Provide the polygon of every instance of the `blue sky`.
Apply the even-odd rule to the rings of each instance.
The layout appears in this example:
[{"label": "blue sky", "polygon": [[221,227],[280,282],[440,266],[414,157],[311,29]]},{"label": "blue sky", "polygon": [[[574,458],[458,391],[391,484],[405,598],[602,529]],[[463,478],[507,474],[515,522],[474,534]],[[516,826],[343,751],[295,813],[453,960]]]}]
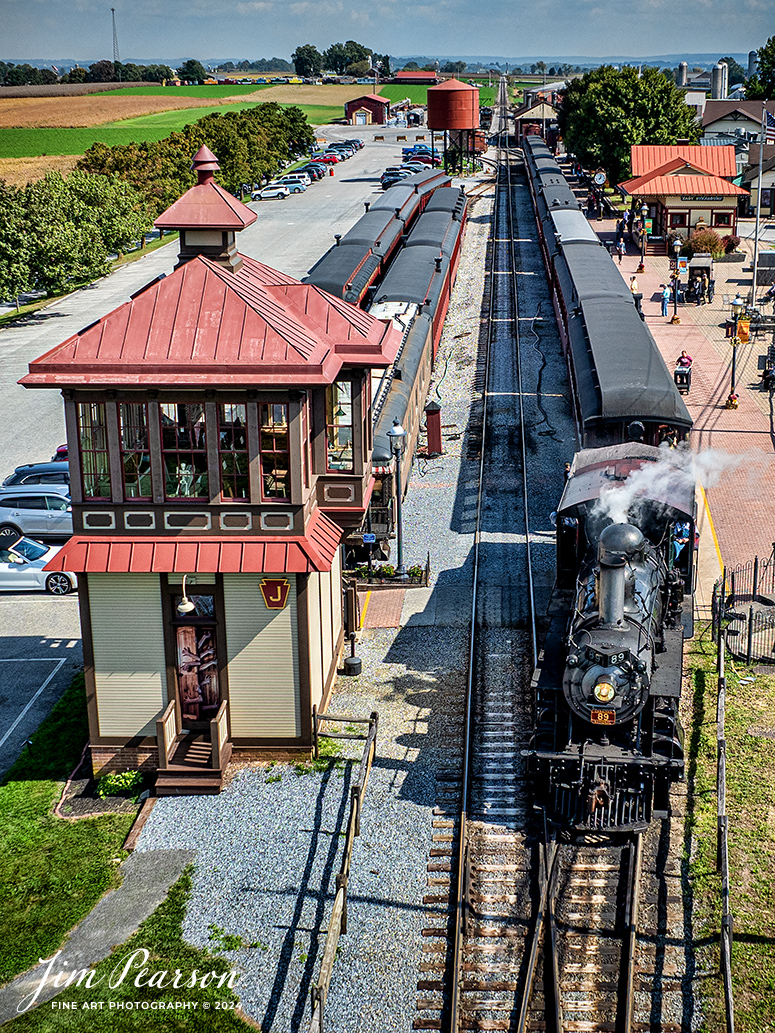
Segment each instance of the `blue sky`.
[{"label": "blue sky", "polygon": [[775,0],[550,0],[381,0],[357,3],[341,0],[71,0],[0,0],[0,58],[13,61],[28,58],[72,58],[84,62],[112,56],[111,5],[115,6],[121,56],[155,58],[186,56],[201,58],[289,56],[297,44],[310,42],[323,49],[337,40],[355,39],[379,52],[398,54],[540,56],[551,58],[574,54],[600,57],[615,53],[636,56],[684,52],[737,53],[759,48],[775,30]]}]

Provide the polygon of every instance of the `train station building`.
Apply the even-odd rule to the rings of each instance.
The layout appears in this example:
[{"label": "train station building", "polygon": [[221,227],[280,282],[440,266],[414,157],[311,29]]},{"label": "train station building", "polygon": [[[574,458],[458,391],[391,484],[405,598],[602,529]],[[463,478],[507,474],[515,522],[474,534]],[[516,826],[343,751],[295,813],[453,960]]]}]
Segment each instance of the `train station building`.
[{"label": "train station building", "polygon": [[31,363],[24,387],[58,389],[64,397],[70,468],[74,534],[50,566],[78,573],[92,761],[95,775],[110,770],[160,768],[157,792],[217,792],[230,755],[305,749],[310,746],[312,707],[326,704],[344,639],[340,542],[362,520],[372,489],[371,370],[391,365],[401,337],[387,322],[239,253],[235,238],[257,215],[215,183],[216,159],[204,146],[193,159],[199,182],[156,221],[156,227],[180,231],[180,256],[173,273],[148,284],[127,302]]},{"label": "train station building", "polygon": [[631,148],[632,178],[620,184],[622,190],[640,203],[646,202],[653,223],[652,236],[667,238],[671,233],[686,238],[699,227],[712,228],[722,236],[736,234],[739,198],[747,197],[748,191],[731,182],[737,173],[735,151],[733,146],[659,145],[638,145]]},{"label": "train station building", "polygon": [[344,105],[345,117],[351,125],[365,125],[376,124],[383,125],[387,123],[390,109],[390,99],[376,94],[368,94],[350,101]]}]

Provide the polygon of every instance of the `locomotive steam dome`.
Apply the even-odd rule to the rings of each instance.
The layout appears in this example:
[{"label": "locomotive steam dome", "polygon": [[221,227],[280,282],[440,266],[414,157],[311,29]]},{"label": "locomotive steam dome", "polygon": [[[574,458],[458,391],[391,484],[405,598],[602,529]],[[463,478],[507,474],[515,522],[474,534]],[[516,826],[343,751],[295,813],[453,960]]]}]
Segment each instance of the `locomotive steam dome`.
[{"label": "locomotive steam dome", "polygon": [[434,130],[471,130],[479,128],[479,90],[454,78],[435,86],[427,90],[427,127]]},{"label": "locomotive steam dome", "polygon": [[646,541],[642,532],[635,526],[625,523],[616,523],[606,527],[600,535],[599,546],[599,560],[601,564],[616,566],[623,564],[627,559],[642,551]]}]

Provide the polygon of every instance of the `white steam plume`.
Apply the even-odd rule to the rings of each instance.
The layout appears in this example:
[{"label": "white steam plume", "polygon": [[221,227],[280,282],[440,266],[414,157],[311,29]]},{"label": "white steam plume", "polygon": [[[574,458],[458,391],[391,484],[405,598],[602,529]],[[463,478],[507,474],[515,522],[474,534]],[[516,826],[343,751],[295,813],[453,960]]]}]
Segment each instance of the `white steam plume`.
[{"label": "white steam plume", "polygon": [[732,455],[713,449],[695,453],[684,447],[673,449],[664,444],[660,449],[660,458],[655,462],[648,461],[630,474],[624,482],[615,483],[603,490],[592,512],[592,516],[606,518],[615,523],[627,523],[630,515],[637,510],[641,499],[660,497],[669,499],[669,493],[678,487],[689,488],[700,482],[703,488],[713,487],[725,472],[732,470],[746,461],[746,457],[742,455]]}]

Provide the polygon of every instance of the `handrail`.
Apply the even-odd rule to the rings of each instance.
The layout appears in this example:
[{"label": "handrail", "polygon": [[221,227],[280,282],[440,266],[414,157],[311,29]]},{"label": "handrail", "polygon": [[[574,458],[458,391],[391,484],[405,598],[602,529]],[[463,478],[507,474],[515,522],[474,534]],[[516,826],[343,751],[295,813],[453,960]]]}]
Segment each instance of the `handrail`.
[{"label": "handrail", "polygon": [[[338,715],[319,713],[313,708],[313,725],[315,756],[318,757],[318,740],[321,736],[334,739],[360,739],[365,740],[358,779],[350,792],[350,811],[341,867],[336,877],[337,890],[325,942],[318,979],[311,989],[312,1014],[308,1033],[323,1033],[323,1027],[326,1001],[333,973],[333,968],[340,936],[347,933],[347,892],[354,839],[360,835],[360,817],[365,792],[376,751],[376,741],[378,726],[378,713],[373,711],[368,719],[359,719]],[[325,733],[320,731],[320,722],[327,721],[369,725],[366,736],[346,733]]]},{"label": "handrail", "polygon": [[176,742],[180,730],[178,702],[174,700],[169,703],[156,723],[158,758],[158,765],[160,769],[166,769],[169,765],[169,758]]},{"label": "handrail", "polygon": [[223,768],[223,748],[228,738],[228,733],[227,702],[224,700],[221,704],[215,717],[210,720],[210,735],[212,751],[212,768],[217,769]]},{"label": "handrail", "polygon": [[720,628],[718,638],[718,688],[717,711],[717,869],[721,873],[722,892],[722,909],[720,942],[721,970],[724,988],[726,1027],[727,1033],[734,1033],[734,1003],[733,998],[731,956],[733,935],[733,918],[729,906],[730,894],[728,839],[728,817],[726,813],[726,751],[725,728],[725,704],[726,692],[725,659],[726,636],[724,629]]}]

